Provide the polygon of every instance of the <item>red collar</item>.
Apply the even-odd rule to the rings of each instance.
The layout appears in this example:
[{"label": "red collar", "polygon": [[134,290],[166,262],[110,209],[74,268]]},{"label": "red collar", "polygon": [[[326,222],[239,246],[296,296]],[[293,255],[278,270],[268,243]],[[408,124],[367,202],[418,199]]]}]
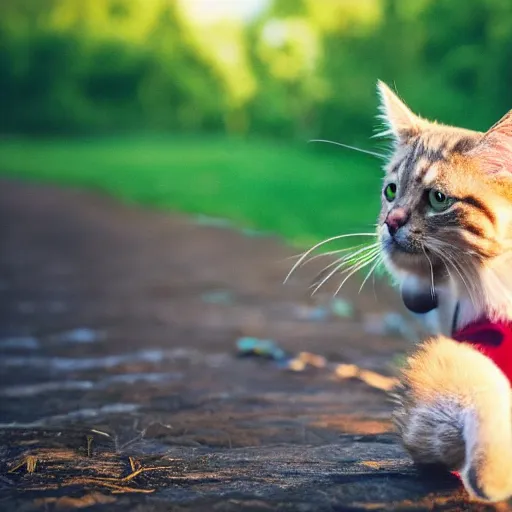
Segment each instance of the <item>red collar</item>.
[{"label": "red collar", "polygon": [[505,374],[512,385],[512,322],[492,322],[485,318],[472,323],[461,329],[454,332],[453,337],[457,341],[470,343],[482,353],[491,359]]}]

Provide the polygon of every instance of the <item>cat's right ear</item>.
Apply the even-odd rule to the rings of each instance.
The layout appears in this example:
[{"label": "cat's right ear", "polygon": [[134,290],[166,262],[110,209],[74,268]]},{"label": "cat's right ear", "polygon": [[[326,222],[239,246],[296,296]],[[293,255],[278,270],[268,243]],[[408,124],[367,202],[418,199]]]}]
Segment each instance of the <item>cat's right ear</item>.
[{"label": "cat's right ear", "polygon": [[394,92],[383,82],[379,80],[377,86],[380,99],[380,116],[386,127],[384,131],[379,133],[378,136],[392,136],[396,142],[406,143],[408,139],[419,134],[425,122],[420,117],[416,116]]}]

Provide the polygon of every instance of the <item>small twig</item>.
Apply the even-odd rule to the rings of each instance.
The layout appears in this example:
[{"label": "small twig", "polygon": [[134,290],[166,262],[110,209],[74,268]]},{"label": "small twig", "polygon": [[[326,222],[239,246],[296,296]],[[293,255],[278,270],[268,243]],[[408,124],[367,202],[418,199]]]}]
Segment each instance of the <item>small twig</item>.
[{"label": "small twig", "polygon": [[117,478],[107,478],[101,480],[120,482],[118,483],[130,481],[131,480],[137,476],[145,472],[160,470],[167,470],[170,468],[167,466],[162,466],[160,467],[151,467],[147,468],[141,467],[137,469],[128,475],[124,477],[119,479]]},{"label": "small twig", "polygon": [[87,455],[88,457],[92,457],[92,446],[94,439],[95,438],[91,435],[87,435],[86,437],[87,445]]},{"label": "small twig", "polygon": [[129,459],[130,465],[132,472],[133,472],[140,468],[141,467],[140,463],[130,456]]},{"label": "small twig", "polygon": [[114,494],[118,494],[126,492],[143,493],[147,494],[155,492],[155,489],[141,489],[126,487],[120,487],[119,490],[113,490],[112,493]]},{"label": "small twig", "polygon": [[14,467],[9,470],[8,473],[12,473],[16,471],[22,467],[25,466],[28,473],[33,473],[35,472],[38,460],[36,456],[29,455],[24,458],[21,463],[20,463]]},{"label": "small twig", "polygon": [[75,478],[64,482],[64,485],[89,484],[99,484],[103,486],[114,490],[112,492],[117,494],[120,493],[132,492],[137,493],[145,493],[147,494],[155,492],[155,489],[141,489],[121,486],[110,482],[106,479],[86,478]]},{"label": "small twig", "polygon": [[91,432],[94,433],[107,437],[111,438],[112,436],[109,434],[105,432],[95,429],[91,429]]},{"label": "small twig", "polygon": [[398,383],[398,379],[392,377],[388,377],[369,370],[362,369],[356,365],[350,364],[338,364],[335,369],[335,374],[342,379],[353,378],[359,379],[371,387],[385,391],[391,391]]}]

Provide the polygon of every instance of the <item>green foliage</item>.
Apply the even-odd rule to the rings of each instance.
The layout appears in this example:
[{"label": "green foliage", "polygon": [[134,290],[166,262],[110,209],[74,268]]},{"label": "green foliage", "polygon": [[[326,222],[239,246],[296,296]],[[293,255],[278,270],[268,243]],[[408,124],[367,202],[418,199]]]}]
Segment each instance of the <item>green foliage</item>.
[{"label": "green foliage", "polygon": [[[483,130],[511,107],[512,3],[508,0],[335,0],[320,3],[316,0],[275,0],[249,25],[219,23],[207,30],[187,18],[184,0],[3,0],[0,22],[0,131],[10,133],[149,130],[248,133],[284,138],[325,137],[353,142],[370,136],[376,104],[375,83],[378,77],[392,84],[422,115]],[[218,53],[215,42],[225,38],[230,26],[239,36],[230,43],[238,46],[239,62],[227,66],[221,51],[232,51],[226,43]],[[235,99],[237,82],[244,93]]]},{"label": "green foliage", "polygon": [[[130,201],[233,218],[240,223],[285,234],[300,243],[371,225],[378,209],[379,177],[375,163],[329,146],[304,146],[308,138],[325,138],[369,147],[377,104],[375,85],[378,77],[393,85],[419,115],[483,131],[512,107],[512,2],[505,0],[269,0],[266,8],[248,22],[224,20],[204,25],[186,9],[197,0],[2,0],[0,23],[0,134],[60,135],[59,139],[32,140],[3,137],[0,146],[1,169],[11,174],[99,188]],[[135,137],[128,133],[167,133],[167,136]],[[93,138],[62,139],[87,133]],[[103,140],[95,135],[111,135]]]},{"label": "green foliage", "polygon": [[[82,131],[114,131],[145,128],[157,129],[218,130],[222,128],[223,87],[213,70],[202,56],[187,42],[186,33],[172,3],[167,3],[160,8],[143,42],[117,35],[114,30],[119,17],[139,15],[128,0],[113,2],[94,1],[93,8],[108,3],[106,26],[113,30],[101,30],[82,26],[87,20],[86,0],[70,0],[68,6],[57,0],[38,0],[38,5],[32,0],[20,0],[7,5],[0,21],[0,109],[3,113],[0,122],[0,131],[32,133]],[[72,6],[80,21],[58,29],[51,20],[52,7],[57,15],[60,9]]]}]

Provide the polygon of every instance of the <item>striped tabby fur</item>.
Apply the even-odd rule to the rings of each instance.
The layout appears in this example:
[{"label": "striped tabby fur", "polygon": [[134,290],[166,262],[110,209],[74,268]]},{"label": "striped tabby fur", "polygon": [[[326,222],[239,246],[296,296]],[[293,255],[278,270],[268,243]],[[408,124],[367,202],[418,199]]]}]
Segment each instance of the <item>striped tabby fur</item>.
[{"label": "striped tabby fur", "polygon": [[[499,501],[512,496],[512,433],[510,385],[506,377],[490,360],[466,344],[460,344],[450,339],[453,327],[460,328],[484,315],[491,319],[512,321],[512,272],[510,262],[512,243],[512,112],[484,133],[446,126],[425,120],[416,115],[383,83],[379,83],[383,119],[387,128],[384,133],[394,139],[393,152],[386,167],[378,234],[387,269],[402,287],[431,292],[438,297],[439,332],[418,348],[408,361],[395,396],[397,404],[394,418],[405,446],[417,464],[441,464],[460,473],[466,488],[473,498],[485,501]],[[452,326],[456,303],[460,306],[457,326]]]}]

